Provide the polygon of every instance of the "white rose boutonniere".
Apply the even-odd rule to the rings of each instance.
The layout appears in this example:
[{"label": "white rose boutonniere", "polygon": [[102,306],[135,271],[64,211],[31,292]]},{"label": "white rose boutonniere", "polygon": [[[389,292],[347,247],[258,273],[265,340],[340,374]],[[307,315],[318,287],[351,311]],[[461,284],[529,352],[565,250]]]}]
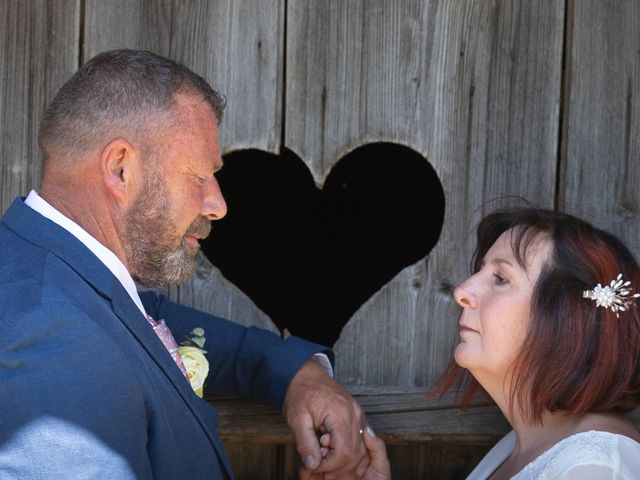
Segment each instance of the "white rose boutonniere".
[{"label": "white rose boutonniere", "polygon": [[195,328],[179,346],[178,350],[182,358],[183,363],[187,372],[188,378],[192,388],[197,395],[202,398],[203,394],[203,388],[205,380],[209,372],[209,363],[205,356],[206,351],[203,348],[205,342],[204,329],[200,328]]}]

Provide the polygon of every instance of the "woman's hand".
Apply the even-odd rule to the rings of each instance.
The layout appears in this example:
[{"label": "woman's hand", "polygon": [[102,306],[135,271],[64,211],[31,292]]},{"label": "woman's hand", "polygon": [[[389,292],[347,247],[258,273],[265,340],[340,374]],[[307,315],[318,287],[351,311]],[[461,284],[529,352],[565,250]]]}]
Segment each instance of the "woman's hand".
[{"label": "woman's hand", "polygon": [[363,440],[370,458],[370,463],[363,472],[362,478],[365,480],[391,480],[391,475],[390,466],[386,451],[385,445],[381,438],[377,437],[371,427],[367,426],[363,435]]}]

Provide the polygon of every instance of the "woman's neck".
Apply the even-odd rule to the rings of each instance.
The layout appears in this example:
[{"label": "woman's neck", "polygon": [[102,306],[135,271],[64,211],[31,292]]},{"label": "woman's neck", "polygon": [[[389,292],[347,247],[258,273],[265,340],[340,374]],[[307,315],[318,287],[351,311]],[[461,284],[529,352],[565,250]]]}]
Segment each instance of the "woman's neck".
[{"label": "woman's neck", "polygon": [[543,453],[547,449],[556,443],[565,438],[578,433],[590,431],[600,431],[623,435],[640,442],[640,432],[626,415],[612,412],[607,412],[576,414],[571,414],[564,412],[554,412],[544,411],[540,422],[533,422],[528,418],[521,414],[521,409],[513,408],[507,418],[513,429],[516,436],[516,446],[514,451]]},{"label": "woman's neck", "polygon": [[580,425],[585,417],[582,415],[568,415],[562,412],[553,413],[545,411],[542,416],[541,423],[532,423],[522,415],[516,411],[509,420],[512,426],[516,436],[516,445],[514,452],[520,451],[524,454],[530,453],[534,458],[562,439],[580,431]]}]

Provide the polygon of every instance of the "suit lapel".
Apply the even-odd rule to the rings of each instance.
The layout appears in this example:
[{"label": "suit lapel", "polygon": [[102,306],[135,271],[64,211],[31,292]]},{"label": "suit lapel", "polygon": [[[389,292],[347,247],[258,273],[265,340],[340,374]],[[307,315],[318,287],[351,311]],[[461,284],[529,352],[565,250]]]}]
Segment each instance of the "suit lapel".
[{"label": "suit lapel", "polygon": [[212,412],[210,407],[201,399],[195,395],[189,383],[175,363],[162,343],[127,293],[118,282],[119,292],[115,293],[111,299],[113,311],[146,351],[168,378],[176,390],[198,421],[209,439],[214,446],[220,462],[225,467],[228,478],[232,478],[231,469],[222,445],[217,434],[212,428],[215,422],[209,418]]},{"label": "suit lapel", "polygon": [[27,240],[56,255],[74,270],[89,284],[95,289],[98,295],[109,299],[114,313],[156,364],[161,369],[199,423],[214,447],[220,462],[225,467],[228,478],[233,478],[229,464],[218,436],[212,429],[213,421],[207,421],[207,417],[214,415],[213,410],[208,416],[205,408],[212,409],[194,394],[189,383],[178,368],[162,343],[119,281],[108,269],[86,246],[70,233],[24,204],[23,199],[17,198],[2,218],[3,222],[13,231]]}]

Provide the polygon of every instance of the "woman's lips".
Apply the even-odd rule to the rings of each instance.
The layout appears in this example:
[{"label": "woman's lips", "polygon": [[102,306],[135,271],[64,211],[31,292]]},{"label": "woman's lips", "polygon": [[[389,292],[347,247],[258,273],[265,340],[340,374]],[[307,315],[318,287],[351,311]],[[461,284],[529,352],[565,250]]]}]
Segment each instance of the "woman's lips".
[{"label": "woman's lips", "polygon": [[460,324],[460,333],[469,332],[479,333],[477,331],[463,324]]}]

